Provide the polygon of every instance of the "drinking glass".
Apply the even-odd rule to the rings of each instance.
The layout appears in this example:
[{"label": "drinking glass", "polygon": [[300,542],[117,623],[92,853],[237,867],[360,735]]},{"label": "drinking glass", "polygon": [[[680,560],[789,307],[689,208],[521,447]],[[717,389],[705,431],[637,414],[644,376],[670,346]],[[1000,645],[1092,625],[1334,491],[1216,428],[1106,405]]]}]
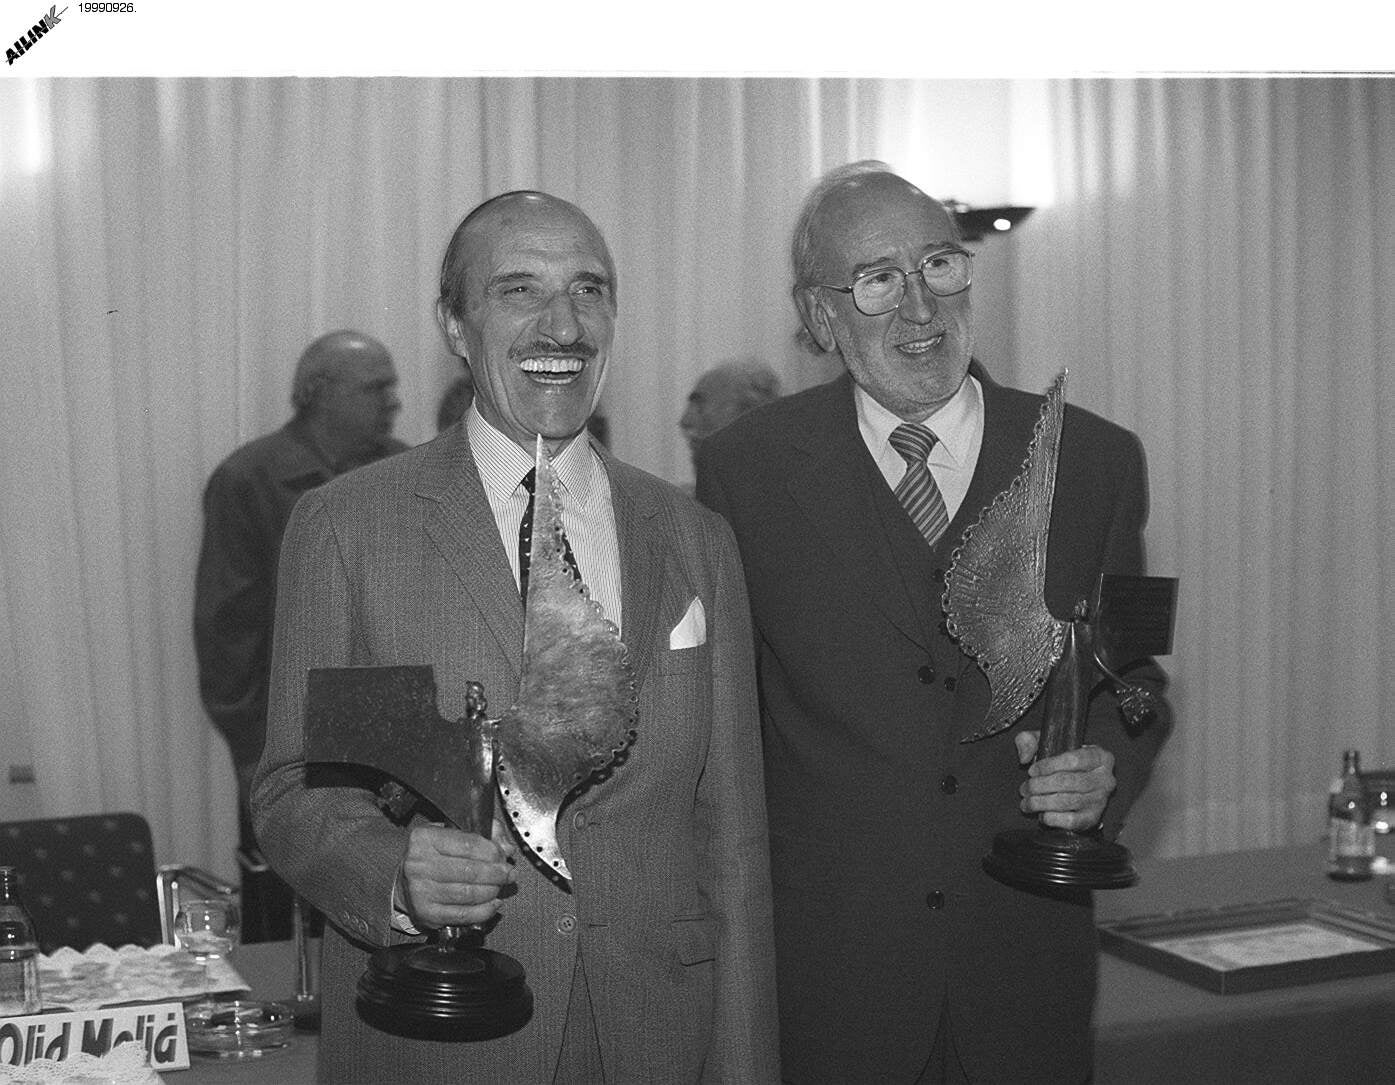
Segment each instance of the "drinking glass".
[{"label": "drinking glass", "polygon": [[208,961],[227,957],[240,940],[240,915],[237,905],[229,900],[193,900],[181,902],[175,918],[174,933],[176,943],[203,965],[205,989],[209,986]]}]

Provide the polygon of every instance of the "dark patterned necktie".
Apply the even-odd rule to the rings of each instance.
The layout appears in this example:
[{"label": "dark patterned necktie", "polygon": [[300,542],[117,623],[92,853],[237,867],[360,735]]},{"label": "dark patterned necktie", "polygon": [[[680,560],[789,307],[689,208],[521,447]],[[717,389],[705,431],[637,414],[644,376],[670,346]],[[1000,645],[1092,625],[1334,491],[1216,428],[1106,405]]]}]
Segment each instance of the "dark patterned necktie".
[{"label": "dark patterned necktie", "polygon": [[895,494],[929,544],[933,547],[948,528],[949,518],[943,498],[928,468],[927,462],[930,452],[937,440],[936,435],[921,425],[905,423],[899,426],[890,434],[889,442],[907,462],[907,471],[895,488]]},{"label": "dark patterned necktie", "polygon": [[[526,603],[531,552],[532,532],[535,504],[536,469],[531,469],[520,482],[530,497],[519,529],[518,550],[520,577],[520,593]],[[579,568],[564,532],[561,539],[564,560],[578,581],[582,580]]]}]

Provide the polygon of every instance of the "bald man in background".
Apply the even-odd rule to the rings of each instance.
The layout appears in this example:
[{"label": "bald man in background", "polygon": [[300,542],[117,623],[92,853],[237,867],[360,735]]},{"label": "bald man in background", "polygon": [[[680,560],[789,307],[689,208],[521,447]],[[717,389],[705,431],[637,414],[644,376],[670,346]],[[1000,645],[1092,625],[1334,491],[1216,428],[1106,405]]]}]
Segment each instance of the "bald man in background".
[{"label": "bald man in background", "polygon": [[691,455],[695,458],[703,441],[749,411],[779,397],[781,393],[779,377],[769,365],[758,360],[742,358],[724,362],[704,373],[688,395],[686,408],[680,419],[680,427],[689,445]]},{"label": "bald man in background", "polygon": [[237,775],[245,942],[291,937],[290,892],[260,859],[248,812],[248,790],[264,741],[277,567],[282,535],[294,504],[304,492],[350,470],[406,448],[391,433],[400,404],[396,394],[397,376],[390,354],[380,341],[357,331],[343,330],[320,336],[301,355],[294,374],[291,399],[296,413],[286,425],[235,450],[214,470],[203,495],[204,531],[195,584],[194,631],[201,697],[208,716],[227,741]]}]

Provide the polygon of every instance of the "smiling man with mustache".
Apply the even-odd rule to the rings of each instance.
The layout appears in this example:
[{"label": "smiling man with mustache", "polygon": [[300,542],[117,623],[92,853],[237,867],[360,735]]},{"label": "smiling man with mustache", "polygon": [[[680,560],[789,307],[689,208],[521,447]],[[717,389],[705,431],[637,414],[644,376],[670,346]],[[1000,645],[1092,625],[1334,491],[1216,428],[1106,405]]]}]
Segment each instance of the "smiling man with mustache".
[{"label": "smiling man with mustache", "polygon": [[[1088,895],[1040,896],[995,883],[979,866],[996,833],[1038,814],[1050,826],[1115,833],[1148,772],[1166,720],[1135,736],[1125,728],[1112,693],[1094,699],[1086,747],[1034,763],[1041,702],[1008,731],[969,743],[989,704],[986,676],[947,634],[941,603],[945,570],[965,529],[1020,471],[1042,398],[996,385],[972,356],[971,259],[946,208],[880,163],[855,163],[828,174],[807,197],[793,237],[794,298],[810,347],[842,358],[842,377],[748,413],[705,442],[698,456],[697,497],[726,516],[737,532],[755,619],[766,765],[783,1068],[789,1082],[1083,1082],[1091,1075],[1090,1018],[1095,979],[1095,938]],[[1060,616],[1092,592],[1098,572],[1140,573],[1146,499],[1141,447],[1132,434],[1083,411],[1067,407],[1049,547],[1046,602]]]},{"label": "smiling man with mustache", "polygon": [[[749,611],[734,540],[727,524],[674,487],[612,458],[584,429],[601,395],[617,310],[614,261],[597,227],[575,205],[539,192],[511,192],[487,201],[461,221],[443,260],[437,315],[447,341],[471,370],[476,395],[463,420],[432,441],[301,501],[291,522],[283,560],[269,739],[253,792],[258,834],[278,871],[326,914],[320,1080],[363,1082],[772,1082],[778,1080],[767,843]],[[538,435],[548,447],[559,483],[562,527],[592,598],[619,628],[633,668],[638,702],[637,737],[613,775],[573,796],[558,818],[557,838],[572,875],[570,884],[536,861],[524,840],[497,822],[491,839],[420,820],[398,826],[363,788],[306,786],[301,732],[307,667],[431,663],[444,717],[464,715],[467,681],[482,682],[493,716],[501,715],[519,693],[524,633],[521,540]],[[523,962],[536,1001],[532,1019],[519,1033],[474,1044],[407,1040],[376,1030],[355,1015],[354,987],[374,947],[410,940],[431,927],[490,923],[489,946]]]}]

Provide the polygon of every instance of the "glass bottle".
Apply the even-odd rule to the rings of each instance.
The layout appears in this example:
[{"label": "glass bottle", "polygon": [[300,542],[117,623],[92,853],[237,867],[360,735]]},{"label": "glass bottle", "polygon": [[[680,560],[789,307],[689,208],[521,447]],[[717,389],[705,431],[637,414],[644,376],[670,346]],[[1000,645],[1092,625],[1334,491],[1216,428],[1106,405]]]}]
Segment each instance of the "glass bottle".
[{"label": "glass bottle", "polygon": [[18,878],[14,866],[0,866],[0,1016],[33,1014],[40,1011],[42,1003],[40,996],[38,966],[39,949],[34,924],[18,895]]},{"label": "glass bottle", "polygon": [[1365,880],[1371,877],[1375,846],[1369,806],[1360,774],[1359,752],[1347,749],[1343,754],[1342,774],[1329,797],[1329,836],[1328,875],[1337,880]]}]

